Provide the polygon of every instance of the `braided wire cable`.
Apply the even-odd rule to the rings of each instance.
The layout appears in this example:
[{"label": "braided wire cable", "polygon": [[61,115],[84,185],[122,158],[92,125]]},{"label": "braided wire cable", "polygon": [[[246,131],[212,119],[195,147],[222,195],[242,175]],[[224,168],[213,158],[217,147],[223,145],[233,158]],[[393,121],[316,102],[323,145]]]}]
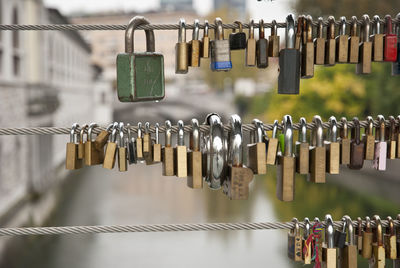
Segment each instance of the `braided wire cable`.
[{"label": "braided wire cable", "polygon": [[[0,128],[0,136],[11,135],[49,135],[70,134],[71,128],[67,127],[29,127],[25,128]],[[242,128],[244,132],[249,132],[255,130],[256,128],[254,124],[243,124]],[[206,134],[209,130],[209,126],[204,124],[200,126],[200,131]],[[102,126],[93,129],[93,133],[97,134],[106,129],[106,127]],[[264,130],[269,131],[273,130],[274,126],[273,124],[264,124]],[[360,121],[360,127],[364,128],[368,127],[368,121]],[[184,128],[185,132],[189,132],[193,129],[191,125],[185,125]],[[307,129],[312,129],[315,127],[315,123],[306,123]],[[136,126],[129,126],[130,130],[135,133],[137,133],[138,127]],[[326,129],[330,127],[330,122],[323,122],[323,128]],[[293,123],[293,129],[298,130],[300,127],[300,123]],[[177,133],[178,129],[177,124],[172,127],[172,133]],[[159,133],[165,133],[165,126],[159,126]],[[354,128],[354,124],[351,120],[346,124],[348,124],[348,128]],[[224,125],[224,129],[227,133],[232,128],[228,125]],[[155,133],[155,127],[151,126],[149,130],[150,133]],[[337,126],[340,128],[343,128],[343,122],[337,122]],[[389,120],[385,120],[385,124],[387,127],[391,126]],[[375,127],[379,126],[377,120],[374,120],[373,123]],[[278,129],[282,130],[283,128],[281,124],[278,124]],[[127,127],[125,127],[125,132],[127,131]],[[77,131],[81,129],[78,127]],[[399,123],[396,125],[400,125],[400,121]],[[87,132],[87,129],[84,131]]]},{"label": "braided wire cable", "polygon": [[[295,224],[292,222],[262,222],[258,223],[202,223],[180,224],[160,224],[138,225],[120,225],[98,226],[74,226],[52,227],[31,227],[9,228],[0,228],[0,236],[15,236],[38,235],[54,235],[77,234],[89,234],[112,233],[126,233],[149,232],[169,232],[192,231],[222,231],[245,230],[268,230],[291,229],[295,228]],[[339,228],[343,226],[343,222],[339,221],[334,221],[334,227]],[[382,220],[381,222],[383,227],[388,227],[388,220]],[[396,227],[400,226],[400,220],[393,220],[394,226]],[[304,222],[299,222],[299,227],[304,229]],[[353,220],[353,226],[357,228],[358,222]],[[371,221],[371,226],[375,227],[376,225],[374,221]],[[363,221],[362,226],[365,227],[365,221]],[[320,223],[325,227],[324,221]]]}]

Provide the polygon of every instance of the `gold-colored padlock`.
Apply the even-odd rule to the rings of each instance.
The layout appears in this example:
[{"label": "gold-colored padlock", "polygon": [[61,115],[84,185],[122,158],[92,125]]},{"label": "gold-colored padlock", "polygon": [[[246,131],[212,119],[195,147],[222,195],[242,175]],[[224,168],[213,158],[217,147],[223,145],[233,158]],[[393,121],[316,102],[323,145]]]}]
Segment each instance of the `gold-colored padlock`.
[{"label": "gold-colored padlock", "polygon": [[326,40],[323,36],[323,27],[324,29],[323,22],[323,18],[319,16],[318,21],[317,32],[317,36],[314,40],[315,56],[315,64],[318,65],[324,65],[325,63],[325,44]]},{"label": "gold-colored padlock", "polygon": [[323,134],[322,121],[320,116],[316,115],[313,119],[313,123],[315,124],[315,127],[312,131],[311,135],[310,164],[310,181],[316,183],[326,183],[326,149],[324,145]]},{"label": "gold-colored padlock", "polygon": [[246,55],[245,59],[246,65],[247,66],[251,67],[256,66],[256,41],[254,37],[254,20],[251,20],[250,23],[249,32],[249,36],[247,42],[246,51]]},{"label": "gold-colored padlock", "polygon": [[165,129],[166,127],[165,134],[165,145],[163,149],[162,147],[162,156],[163,176],[173,176],[175,175],[174,168],[174,150],[171,144],[172,140],[172,136],[171,123],[168,119],[166,122],[165,120]]},{"label": "gold-colored padlock", "polygon": [[103,168],[109,169],[113,169],[115,164],[115,160],[117,151],[117,145],[116,141],[117,137],[117,129],[118,123],[116,127],[114,127],[115,125],[113,127],[109,142],[107,143],[107,147],[106,147],[104,160],[103,164]]},{"label": "gold-colored padlock", "polygon": [[87,140],[85,144],[85,165],[89,166],[102,164],[104,160],[104,150],[103,148],[100,150],[96,148],[95,143],[92,139],[92,133],[94,128],[99,126],[95,123],[91,123],[89,126],[87,134]]},{"label": "gold-colored padlock", "polygon": [[66,169],[71,170],[73,170],[78,169],[82,167],[82,160],[78,158],[78,145],[79,141],[78,140],[79,134],[76,133],[77,129],[79,128],[79,124],[75,123],[72,126],[70,133],[70,141],[66,146]]},{"label": "gold-colored padlock", "polygon": [[340,144],[337,139],[337,121],[335,117],[331,116],[329,119],[330,128],[329,126],[328,131],[328,141],[325,141],[326,149],[326,171],[330,174],[339,174],[340,152]]},{"label": "gold-colored padlock", "polygon": [[278,147],[278,140],[277,136],[278,126],[278,120],[275,120],[273,124],[273,126],[272,137],[268,140],[267,153],[267,158],[266,160],[268,165],[275,165],[276,163],[276,159]]},{"label": "gold-colored padlock", "polygon": [[192,124],[192,130],[190,133],[190,143],[188,155],[188,172],[187,183],[188,187],[195,189],[199,189],[203,188],[202,158],[202,153],[200,150],[200,139],[201,131],[200,133],[199,123],[197,119],[193,118],[191,122]]},{"label": "gold-colored padlock", "polygon": [[248,153],[248,167],[256,174],[266,174],[267,170],[266,161],[266,145],[263,140],[264,133],[263,124],[260,120],[254,118],[253,123],[256,128],[254,131],[250,132],[250,144],[247,145]]},{"label": "gold-colored padlock", "polygon": [[346,34],[346,26],[347,22],[346,21],[346,17],[342,16],[340,19],[339,34],[336,38],[336,62],[339,63],[346,63],[348,62],[349,42],[349,35]]},{"label": "gold-colored padlock", "polygon": [[189,66],[194,67],[199,67],[200,65],[200,58],[201,42],[199,39],[199,20],[197,19],[195,19],[194,23],[194,27],[192,36],[192,40],[190,42],[190,53]]},{"label": "gold-colored padlock", "polygon": [[373,254],[372,258],[370,262],[370,267],[377,268],[384,268],[385,266],[385,252],[383,240],[383,233],[381,221],[379,216],[375,215],[372,220],[374,220],[376,225],[375,232],[375,238],[373,244],[372,243],[373,251],[372,249]]}]

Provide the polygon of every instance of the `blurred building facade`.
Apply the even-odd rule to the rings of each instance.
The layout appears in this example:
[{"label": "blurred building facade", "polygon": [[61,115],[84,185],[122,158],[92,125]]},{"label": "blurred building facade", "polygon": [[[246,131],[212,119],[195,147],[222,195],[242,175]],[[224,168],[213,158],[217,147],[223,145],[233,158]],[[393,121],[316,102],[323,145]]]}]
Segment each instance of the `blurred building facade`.
[{"label": "blurred building facade", "polygon": [[161,10],[168,11],[192,11],[193,9],[193,0],[160,0],[160,6]]},{"label": "blurred building facade", "polygon": [[230,17],[234,17],[242,20],[246,18],[247,9],[246,0],[213,0],[214,2],[214,9],[216,10],[223,9],[227,9],[229,18]]}]

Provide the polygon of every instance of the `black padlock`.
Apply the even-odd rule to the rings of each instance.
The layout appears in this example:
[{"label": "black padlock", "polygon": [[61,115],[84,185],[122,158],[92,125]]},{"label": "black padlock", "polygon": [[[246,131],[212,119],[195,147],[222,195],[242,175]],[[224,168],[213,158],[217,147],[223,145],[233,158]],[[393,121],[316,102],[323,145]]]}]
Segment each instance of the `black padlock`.
[{"label": "black padlock", "polygon": [[236,32],[236,29],[233,30],[233,33],[230,34],[229,37],[230,50],[238,50],[245,49],[246,47],[247,42],[246,41],[246,35],[243,31],[243,26],[241,22],[237,21],[235,21],[235,25],[236,23],[239,27],[239,32]]},{"label": "black padlock", "polygon": [[295,49],[295,27],[294,18],[293,14],[289,14],[286,18],[286,47],[280,51],[279,60],[279,66],[278,89],[278,94],[299,94],[300,78],[300,51],[297,49]]},{"label": "black padlock", "polygon": [[334,237],[334,244],[336,248],[340,248],[341,249],[345,247],[346,243],[346,235],[347,222],[345,218],[342,218],[343,225],[341,231],[337,229],[335,230]]},{"label": "black padlock", "polygon": [[257,68],[267,68],[268,66],[268,41],[265,37],[264,25],[264,21],[262,20],[263,19],[259,20],[259,40],[257,40],[256,47],[256,51],[257,59],[256,57],[257,63]]}]

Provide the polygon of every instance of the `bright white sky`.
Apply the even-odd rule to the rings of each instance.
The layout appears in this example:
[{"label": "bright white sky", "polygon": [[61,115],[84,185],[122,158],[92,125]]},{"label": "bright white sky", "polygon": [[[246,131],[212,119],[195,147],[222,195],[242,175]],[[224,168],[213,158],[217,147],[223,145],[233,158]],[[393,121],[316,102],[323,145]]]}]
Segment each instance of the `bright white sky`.
[{"label": "bright white sky", "polygon": [[[58,8],[63,14],[68,15],[69,13],[80,12],[84,12],[115,11],[130,11],[134,10],[139,12],[157,8],[159,5],[159,0],[79,0],[70,0],[66,1],[54,0],[44,0],[44,3],[48,6]],[[251,17],[257,20],[262,17],[267,22],[275,19],[278,21],[284,21],[287,14],[292,11],[289,8],[292,0],[275,0],[272,2],[265,0],[260,1],[254,0],[247,0],[247,4]],[[194,0],[194,5],[200,15],[206,15],[211,9],[213,0]]]}]

